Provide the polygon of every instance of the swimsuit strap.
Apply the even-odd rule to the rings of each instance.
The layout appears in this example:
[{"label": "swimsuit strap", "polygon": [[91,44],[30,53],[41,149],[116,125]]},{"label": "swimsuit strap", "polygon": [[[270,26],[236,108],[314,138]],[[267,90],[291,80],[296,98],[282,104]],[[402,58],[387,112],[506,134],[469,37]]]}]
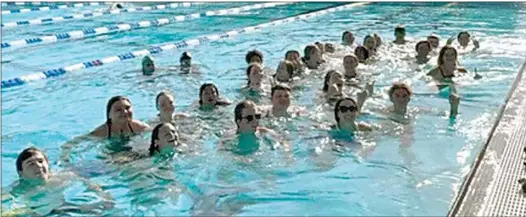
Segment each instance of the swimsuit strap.
[{"label": "swimsuit strap", "polygon": [[108,139],[112,138],[111,137],[111,121],[109,121],[106,123],[108,130]]},{"label": "swimsuit strap", "polygon": [[128,122],[128,127],[129,127],[132,134],[135,135],[135,134],[132,127],[130,122]]},{"label": "swimsuit strap", "polygon": [[440,66],[439,65],[438,69],[440,72],[443,78],[451,78],[456,76],[454,74],[445,76],[444,73]]}]

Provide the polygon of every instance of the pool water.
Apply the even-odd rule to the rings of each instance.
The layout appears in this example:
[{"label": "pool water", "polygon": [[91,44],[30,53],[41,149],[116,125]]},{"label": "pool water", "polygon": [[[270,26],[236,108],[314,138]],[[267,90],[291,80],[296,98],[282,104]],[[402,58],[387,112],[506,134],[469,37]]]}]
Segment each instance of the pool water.
[{"label": "pool water", "polygon": [[[450,5],[443,3],[373,3],[303,20],[186,49],[193,54],[194,62],[200,66],[201,75],[160,76],[152,82],[138,74],[140,58],[77,71],[62,76],[2,90],[2,189],[18,179],[15,163],[18,152],[30,145],[35,145],[48,153],[52,171],[73,170],[98,184],[116,200],[115,208],[104,210],[103,215],[164,216],[183,215],[326,215],[330,216],[383,215],[397,216],[446,215],[459,187],[476,155],[485,141],[526,53],[526,5],[522,3],[500,3],[493,5],[478,3],[461,3]],[[375,82],[375,96],[367,101],[359,120],[374,124],[375,130],[371,133],[360,133],[344,147],[337,147],[328,137],[328,130],[323,127],[334,123],[332,107],[318,98],[326,70],[334,68],[342,71],[341,58],[329,58],[323,69],[308,76],[293,92],[294,104],[306,109],[308,114],[290,119],[262,120],[261,124],[272,128],[287,138],[291,150],[274,148],[272,142],[262,141],[255,151],[251,146],[233,151],[218,150],[218,144],[223,134],[235,127],[233,120],[233,105],[210,112],[197,111],[195,106],[201,83],[212,82],[218,86],[220,95],[236,103],[247,97],[239,91],[246,83],[244,58],[247,51],[257,48],[264,53],[264,65],[274,70],[288,49],[303,51],[305,45],[319,41],[339,44],[343,30],[351,30],[360,44],[366,34],[378,33],[383,39],[384,45],[376,62],[360,67],[360,72]],[[337,4],[326,3],[299,3],[245,12],[237,15],[206,17],[195,20],[45,45],[2,51],[2,80],[146,48],[152,45],[192,38],[258,24]],[[192,114],[180,131],[190,134],[187,143],[195,149],[192,153],[178,155],[174,160],[156,161],[144,159],[129,163],[110,163],[100,155],[112,144],[93,141],[81,143],[72,151],[71,160],[75,168],[63,168],[58,164],[62,144],[88,132],[105,121],[105,107],[108,99],[115,95],[125,95],[133,102],[134,118],[145,121],[156,117],[155,97],[161,90],[169,90],[175,94],[176,111]],[[421,77],[437,62],[432,60],[427,66],[415,66],[400,57],[414,53],[414,44],[404,47],[394,47],[388,43],[394,39],[393,30],[397,24],[405,24],[408,37],[418,41],[435,31],[441,38],[441,45],[448,38],[464,30],[470,31],[480,41],[481,49],[459,56],[461,65],[484,76],[481,80],[464,79],[460,82],[460,115],[452,122],[445,113],[450,109],[446,94],[436,94]],[[84,19],[48,25],[25,26],[2,30],[2,42],[29,37],[97,27],[117,22],[131,22],[161,18],[200,11],[237,7],[253,3],[210,3],[196,6],[144,13],[138,12]],[[413,112],[406,124],[396,122],[376,110],[391,105],[386,92],[394,80],[410,82],[415,93],[409,104]],[[64,16],[73,10],[2,15],[2,23],[48,16]],[[171,50],[153,56],[158,66],[177,65],[181,50]],[[150,134],[146,133],[128,142],[139,149],[149,145]],[[65,198],[73,197],[84,188],[80,185],[73,185],[63,192]],[[259,100],[260,105],[269,104],[268,95]],[[2,204],[2,208],[10,208],[13,204]]]}]

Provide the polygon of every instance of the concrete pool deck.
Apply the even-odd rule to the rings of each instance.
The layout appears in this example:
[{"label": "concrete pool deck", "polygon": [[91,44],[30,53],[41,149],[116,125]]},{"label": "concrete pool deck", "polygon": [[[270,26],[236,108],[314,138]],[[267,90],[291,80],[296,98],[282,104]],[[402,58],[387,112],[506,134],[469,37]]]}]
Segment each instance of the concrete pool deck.
[{"label": "concrete pool deck", "polygon": [[526,166],[522,164],[526,161],[526,153],[524,149],[526,148],[526,78],[525,74],[526,66],[526,59],[522,65],[518,73],[497,119],[484,146],[474,162],[470,172],[465,179],[449,212],[448,216],[526,216],[526,194],[521,191],[522,185],[517,181],[521,178],[526,178]]}]

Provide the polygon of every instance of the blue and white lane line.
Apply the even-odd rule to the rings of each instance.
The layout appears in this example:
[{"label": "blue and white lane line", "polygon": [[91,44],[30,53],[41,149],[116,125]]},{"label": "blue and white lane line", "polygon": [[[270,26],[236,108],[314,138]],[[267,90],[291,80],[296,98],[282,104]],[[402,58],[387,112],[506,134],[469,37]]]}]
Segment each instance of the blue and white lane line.
[{"label": "blue and white lane line", "polygon": [[[38,2],[34,1],[36,2],[2,2],[1,6],[43,6],[54,5],[57,3],[64,3],[62,2]],[[111,4],[113,3],[109,3],[99,2],[99,4]]]},{"label": "blue and white lane line", "polygon": [[19,26],[30,25],[51,24],[57,22],[79,19],[102,16],[112,14],[117,14],[129,12],[142,11],[148,11],[161,10],[170,8],[187,7],[204,4],[205,3],[192,3],[186,2],[184,3],[178,3],[164,4],[152,6],[139,7],[133,8],[129,8],[101,11],[91,11],[81,14],[77,14],[47,18],[40,18],[29,20],[23,20],[12,22],[5,23],[1,24],[2,29],[3,28],[15,27]]},{"label": "blue and white lane line", "polygon": [[204,16],[235,14],[245,11],[279,6],[280,5],[290,4],[294,2],[286,2],[284,3],[269,3],[257,4],[234,8],[226,9],[222,9],[214,11],[210,11],[185,15],[181,15],[173,17],[168,17],[147,21],[142,21],[131,23],[124,23],[104,26],[96,28],[92,28],[81,30],[77,30],[64,33],[60,33],[48,36],[23,39],[0,43],[2,49],[26,47],[32,45],[46,44],[73,39],[79,39],[94,36],[106,34],[119,31],[128,31],[147,27],[167,25],[171,23],[180,22],[187,20],[197,19]]},{"label": "blue and white lane line", "polygon": [[352,3],[311,12],[265,23],[236,30],[232,30],[221,34],[214,34],[177,42],[164,44],[151,47],[143,50],[139,50],[127,53],[89,61],[68,66],[31,74],[7,80],[2,81],[1,88],[7,88],[17,86],[36,81],[59,76],[69,72],[87,68],[96,67],[115,62],[142,57],[147,55],[160,53],[164,51],[189,47],[199,45],[207,42],[230,38],[243,33],[248,33],[255,32],[270,26],[275,26],[300,20],[302,20],[329,13],[344,10],[358,6],[362,6],[370,2],[360,2],[358,3]]},{"label": "blue and white lane line", "polygon": [[18,9],[6,10],[2,10],[1,13],[3,15],[18,13],[25,13],[33,11],[46,11],[62,9],[69,8],[78,8],[88,6],[96,6],[103,5],[97,2],[90,2],[88,3],[76,3],[69,5],[61,4],[63,5],[53,5],[41,7],[26,8]]}]

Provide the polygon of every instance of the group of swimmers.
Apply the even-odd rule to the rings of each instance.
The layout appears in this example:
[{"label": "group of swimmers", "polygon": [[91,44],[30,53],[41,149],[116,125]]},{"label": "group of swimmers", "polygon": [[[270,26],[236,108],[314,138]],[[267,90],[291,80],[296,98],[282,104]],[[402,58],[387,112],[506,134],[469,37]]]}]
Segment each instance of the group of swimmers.
[{"label": "group of swimmers", "polygon": [[[335,52],[336,48],[335,44],[318,42],[305,46],[303,56],[296,50],[287,51],[271,78],[270,99],[272,106],[264,112],[253,100],[243,100],[234,107],[235,135],[271,135],[277,138],[281,137],[273,130],[259,125],[259,119],[266,117],[291,117],[301,113],[291,107],[292,85],[298,80],[312,72],[319,72],[320,66],[326,62],[324,56]],[[354,99],[343,92],[344,83],[354,87],[363,81],[356,69],[361,64],[370,64],[382,44],[382,40],[379,35],[375,34],[365,36],[362,45],[355,43],[355,37],[351,31],[343,31],[341,46],[346,49],[352,49],[354,53],[347,53],[343,58],[343,72],[332,69],[326,70],[322,91],[330,104],[334,103],[334,121],[333,130],[351,135],[358,131],[370,131],[374,128],[370,125],[356,121],[366,101],[373,93],[373,83],[367,82]],[[152,132],[148,156],[171,155],[183,145],[177,127],[176,120],[186,118],[190,115],[175,112],[174,97],[170,92],[162,91],[155,98],[156,107],[159,112],[156,126],[152,129],[150,125],[133,118],[132,102],[125,96],[114,96],[106,104],[106,121],[90,133],[90,137],[109,138],[136,135],[148,131]],[[416,43],[414,61],[419,64],[426,64],[433,56],[438,54],[437,66],[427,73],[439,88],[452,87],[449,97],[450,109],[449,116],[454,119],[457,115],[460,98],[451,79],[468,72],[459,65],[457,58],[459,54],[452,44],[454,38],[448,39],[446,45],[440,48],[440,38],[434,34]],[[21,180],[48,180],[50,176],[49,163],[46,154],[34,147],[23,150],[18,157],[16,165]],[[246,55],[245,60],[248,65],[245,72],[248,80],[245,89],[257,92],[264,91],[264,54],[257,50],[251,50]],[[388,96],[393,105],[388,113],[405,116],[408,111],[408,104],[412,96],[412,91],[408,84],[395,83],[388,89]],[[229,101],[221,98],[217,86],[212,83],[203,83],[199,90],[199,109],[211,110],[221,106],[232,105]],[[471,41],[475,50],[480,44],[466,32],[460,32],[456,38],[460,49],[466,49]],[[181,54],[179,70],[183,73],[193,73],[192,56],[188,51]],[[147,56],[142,59],[142,74],[151,77],[157,69],[153,57]],[[396,46],[410,43],[405,39],[406,29],[402,26],[397,26],[394,31],[395,40],[391,43]],[[481,78],[478,74],[474,78]]]}]

